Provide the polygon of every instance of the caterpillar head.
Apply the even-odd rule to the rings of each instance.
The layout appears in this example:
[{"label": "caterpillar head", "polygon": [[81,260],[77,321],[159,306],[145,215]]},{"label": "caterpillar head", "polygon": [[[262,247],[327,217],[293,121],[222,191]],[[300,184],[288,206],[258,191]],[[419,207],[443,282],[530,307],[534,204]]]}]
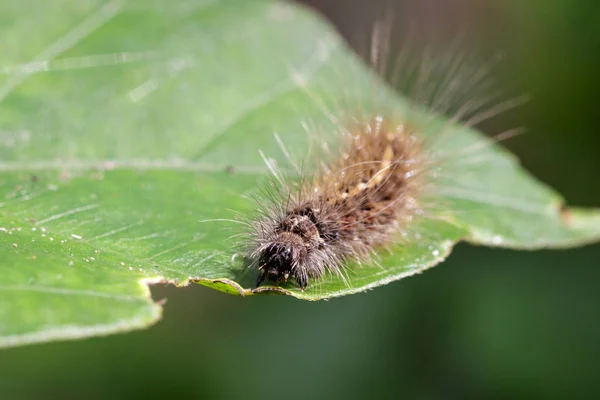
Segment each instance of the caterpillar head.
[{"label": "caterpillar head", "polygon": [[302,212],[292,211],[281,220],[274,233],[264,240],[263,244],[253,253],[258,262],[258,267],[261,272],[257,282],[257,286],[266,278],[276,283],[287,281],[291,275],[303,290],[307,286],[309,273],[306,266],[310,264],[310,255],[322,240],[317,228],[310,218]]}]

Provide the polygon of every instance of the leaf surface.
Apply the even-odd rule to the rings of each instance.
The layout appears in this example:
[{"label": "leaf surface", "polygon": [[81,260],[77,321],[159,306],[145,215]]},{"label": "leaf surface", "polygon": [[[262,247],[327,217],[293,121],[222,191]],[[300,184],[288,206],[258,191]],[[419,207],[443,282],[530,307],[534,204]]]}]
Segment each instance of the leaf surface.
[{"label": "leaf surface", "polygon": [[[596,210],[562,210],[560,197],[520,169],[513,157],[497,147],[486,146],[477,154],[481,161],[449,163],[437,194],[444,218],[420,219],[394,251],[382,254],[378,264],[351,268],[346,281],[330,276],[303,292],[292,286],[251,289],[253,278],[227,238],[239,231],[237,224],[209,220],[234,218],[233,210],[247,216],[257,208],[251,197],[269,177],[259,149],[283,165],[287,161],[272,134],[277,131],[295,158],[303,156],[311,140],[303,128],[303,120],[325,128],[331,123],[325,111],[348,100],[349,90],[359,101],[373,107],[371,76],[330,27],[310,12],[288,4],[265,1],[97,1],[50,3],[35,1],[11,1],[2,3],[0,85],[0,346],[100,335],[146,327],[160,319],[161,307],[150,298],[148,283],[169,282],[184,285],[192,281],[229,293],[246,295],[273,291],[313,300],[360,292],[422,271],[444,260],[457,240],[516,248],[565,247],[596,241],[600,236],[600,213]],[[443,148],[448,152],[482,142],[482,136],[459,126],[448,126],[454,140]],[[384,106],[405,110],[407,102],[382,88]],[[352,90],[339,82],[352,82]]]}]

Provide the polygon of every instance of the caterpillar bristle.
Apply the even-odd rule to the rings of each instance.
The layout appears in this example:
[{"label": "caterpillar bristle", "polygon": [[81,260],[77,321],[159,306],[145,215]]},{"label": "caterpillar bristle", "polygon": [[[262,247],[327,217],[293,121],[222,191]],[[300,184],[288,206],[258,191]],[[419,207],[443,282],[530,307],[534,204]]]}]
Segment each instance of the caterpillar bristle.
[{"label": "caterpillar bristle", "polygon": [[[425,193],[434,185],[438,167],[446,160],[434,151],[440,134],[432,141],[422,125],[412,124],[409,113],[424,107],[433,115],[447,115],[446,125],[436,129],[443,130],[459,121],[471,127],[517,104],[516,100],[481,109],[492,100],[477,98],[473,93],[489,73],[489,65],[475,72],[464,67],[467,57],[462,54],[453,59],[445,53],[435,61],[427,51],[416,57],[410,57],[411,49],[402,52],[392,67],[393,75],[405,75],[405,81],[390,79],[391,84],[409,94],[413,103],[402,111],[379,106],[380,88],[389,68],[391,19],[384,19],[375,25],[371,38],[371,46],[366,57],[373,73],[373,91],[368,109],[361,108],[360,104],[351,104],[353,96],[349,96],[348,104],[341,105],[334,100],[335,111],[329,109],[324,101],[310,90],[301,75],[291,71],[292,78],[338,131],[335,147],[323,139],[320,145],[323,155],[318,157],[312,155],[302,167],[293,160],[283,140],[275,133],[275,140],[298,176],[290,180],[261,152],[262,157],[273,178],[263,189],[257,215],[247,221],[252,227],[246,238],[246,253],[257,273],[256,287],[268,280],[277,285],[293,281],[303,290],[313,281],[318,281],[329,275],[338,277],[348,286],[350,278],[346,267],[350,262],[376,264],[380,250],[389,250],[403,240],[417,218],[436,216]],[[315,127],[303,120],[302,125],[312,138]],[[464,75],[469,75],[461,90],[457,85]],[[449,75],[437,80],[441,70],[445,70]],[[481,146],[488,146],[495,141],[486,140]],[[516,132],[510,131],[503,136],[512,136]]]}]

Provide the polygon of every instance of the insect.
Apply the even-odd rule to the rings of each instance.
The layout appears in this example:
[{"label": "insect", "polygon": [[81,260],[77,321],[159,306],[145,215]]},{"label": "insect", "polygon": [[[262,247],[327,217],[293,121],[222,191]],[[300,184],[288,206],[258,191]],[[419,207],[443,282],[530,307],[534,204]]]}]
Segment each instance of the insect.
[{"label": "insect", "polygon": [[[283,182],[271,192],[269,206],[262,206],[260,215],[248,221],[251,227],[248,253],[254,267],[259,271],[256,286],[260,285],[267,279],[277,284],[293,280],[303,290],[309,285],[309,281],[318,279],[329,273],[337,275],[345,280],[344,269],[349,261],[368,262],[374,259],[378,249],[397,242],[401,233],[409,229],[412,221],[426,214],[421,195],[431,178],[432,165],[431,154],[424,150],[423,134],[395,112],[376,112],[340,119],[340,144],[337,151],[312,173],[309,178],[305,177],[299,182]],[[373,70],[381,73],[386,59],[390,23],[383,23],[375,27],[372,38],[370,60]],[[422,64],[409,73],[417,75],[429,66]],[[436,92],[438,98],[449,93]]]},{"label": "insect", "polygon": [[420,210],[416,199],[420,186],[423,164],[420,158],[420,144],[418,138],[408,129],[381,116],[374,116],[371,120],[348,131],[343,153],[331,162],[324,173],[317,175],[313,181],[300,188],[278,212],[256,222],[256,246],[251,255],[258,261],[258,268],[261,272],[257,282],[258,286],[266,277],[275,282],[287,281],[291,276],[301,288],[305,288],[310,278],[320,278],[327,270],[341,275],[340,266],[350,258],[362,260],[369,258],[373,249],[385,243],[392,233]]}]

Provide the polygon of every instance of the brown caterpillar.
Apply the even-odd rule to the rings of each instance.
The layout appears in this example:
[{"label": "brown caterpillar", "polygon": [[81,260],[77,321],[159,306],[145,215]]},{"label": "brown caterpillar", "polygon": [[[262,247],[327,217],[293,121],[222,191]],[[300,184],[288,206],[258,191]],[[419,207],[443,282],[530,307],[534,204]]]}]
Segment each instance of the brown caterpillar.
[{"label": "brown caterpillar", "polygon": [[[304,290],[311,279],[319,279],[327,273],[336,274],[345,280],[343,268],[350,260],[371,262],[376,250],[398,240],[398,234],[407,231],[412,220],[425,214],[421,194],[428,183],[432,171],[431,154],[424,150],[424,139],[419,131],[411,127],[410,122],[392,113],[368,113],[366,117],[350,117],[340,123],[343,136],[339,151],[314,173],[314,177],[295,185],[282,182],[283,188],[275,189],[268,206],[261,205],[261,216],[249,221],[251,228],[248,252],[252,265],[260,271],[256,284],[258,286],[267,278],[277,284],[293,279]],[[460,91],[454,89],[455,80],[462,77],[454,70],[445,87],[435,84],[425,91],[418,85],[427,86],[432,82],[417,82],[413,97],[429,98],[429,102],[416,99],[416,103],[428,105],[436,111],[448,112],[447,106],[453,101],[463,101],[464,91],[472,91],[473,85],[479,83],[481,76],[474,74],[471,82]],[[369,57],[372,69],[380,76],[384,73],[387,60],[391,24],[377,24],[373,32]],[[417,76],[417,81],[439,72],[428,63],[408,65],[404,72]],[[457,119],[479,110],[482,104],[475,101],[460,108],[455,115]],[[473,118],[479,121],[497,114],[493,107]],[[458,69],[454,58],[447,58],[445,69]],[[463,75],[473,72],[463,68]]]},{"label": "brown caterpillar", "polygon": [[255,243],[251,255],[256,261],[261,272],[257,282],[257,287],[266,277],[277,283],[293,278],[303,290],[308,284],[309,278],[320,278],[327,271],[341,275],[341,266],[349,259],[367,260],[374,249],[389,240],[391,234],[396,231],[419,210],[416,198],[422,185],[419,181],[422,176],[423,163],[420,159],[420,142],[410,130],[381,116],[375,116],[365,125],[358,124],[348,132],[344,149],[313,181],[299,188],[280,210],[268,214],[255,222]]}]

